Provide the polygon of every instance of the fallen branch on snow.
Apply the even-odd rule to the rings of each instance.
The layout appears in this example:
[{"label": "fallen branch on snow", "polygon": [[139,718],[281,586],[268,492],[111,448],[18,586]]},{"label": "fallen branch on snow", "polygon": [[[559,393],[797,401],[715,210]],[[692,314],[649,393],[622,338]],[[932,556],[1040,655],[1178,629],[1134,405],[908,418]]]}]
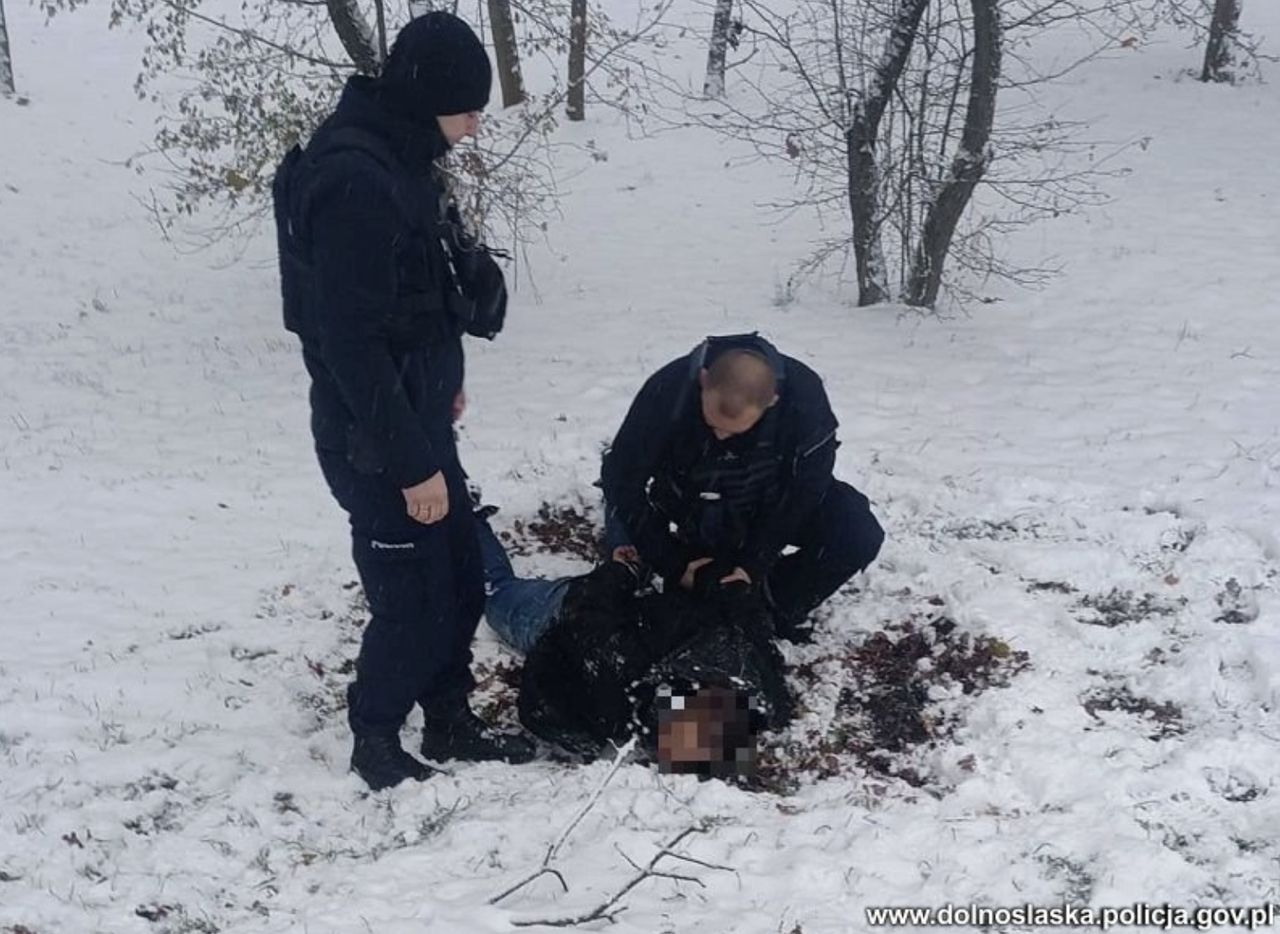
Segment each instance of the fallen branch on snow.
[{"label": "fallen branch on snow", "polygon": [[657,869],[657,865],[665,856],[719,870],[733,872],[731,868],[705,862],[674,852],[674,848],[693,833],[706,833],[707,824],[701,823],[686,828],[661,847],[645,866],[641,867],[622,852],[624,859],[637,870],[636,874],[603,902],[588,912],[578,915],[554,919],[520,920],[512,921],[513,926],[522,927],[546,926],[555,927],[570,927],[602,919],[613,920],[627,907],[619,904],[628,893],[643,881],[650,878],[663,878],[706,886],[699,878]]},{"label": "fallen branch on snow", "polygon": [[562,874],[549,865],[574,830],[594,807],[613,778],[635,749],[638,740],[634,735],[626,744],[619,748],[612,765],[588,801],[548,847],[539,868],[514,885],[489,899],[488,904],[493,905],[508,897],[543,875],[554,875],[560,882],[565,891],[568,892],[568,886]]}]

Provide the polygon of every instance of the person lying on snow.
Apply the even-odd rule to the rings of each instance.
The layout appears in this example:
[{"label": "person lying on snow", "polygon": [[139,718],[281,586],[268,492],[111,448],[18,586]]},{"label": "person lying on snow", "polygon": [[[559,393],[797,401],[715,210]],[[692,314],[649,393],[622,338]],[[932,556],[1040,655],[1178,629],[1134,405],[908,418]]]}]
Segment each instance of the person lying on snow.
[{"label": "person lying on snow", "polygon": [[548,580],[516,577],[506,553],[480,511],[478,527],[486,579],[486,621],[505,643],[526,654],[517,706],[521,723],[529,732],[578,758],[595,757],[608,743],[621,744],[633,735],[640,737],[641,748],[666,771],[726,777],[751,772],[757,736],[762,728],[778,729],[791,718],[793,707],[783,676],[783,660],[772,640],[771,619],[758,595],[742,582],[721,588],[717,593],[699,596],[678,589],[661,592],[643,588],[625,549],[586,575]]},{"label": "person lying on snow", "polygon": [[606,506],[606,537],[609,548],[634,546],[643,565],[660,575],[671,589],[706,597],[733,583],[752,586],[761,594],[777,635],[792,639],[805,638],[808,615],[878,554],[885,535],[862,492],[833,478],[837,423],[819,376],[802,362],[778,352],[770,342],[754,334],[709,338],[687,355],[668,363],[645,381],[604,458],[601,478]]}]

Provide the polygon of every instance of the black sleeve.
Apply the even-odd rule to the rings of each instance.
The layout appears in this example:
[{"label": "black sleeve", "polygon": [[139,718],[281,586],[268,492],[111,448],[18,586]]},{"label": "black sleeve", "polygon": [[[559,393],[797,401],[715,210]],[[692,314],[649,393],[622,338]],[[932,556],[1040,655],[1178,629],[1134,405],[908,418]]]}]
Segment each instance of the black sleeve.
[{"label": "black sleeve", "polygon": [[687,381],[687,360],[681,359],[664,367],[648,379],[635,399],[603,461],[602,486],[607,507],[615,509],[643,561],[664,577],[678,577],[683,574],[690,558],[684,545],[670,532],[668,521],[651,506],[647,490],[672,429],[676,407],[680,404]]},{"label": "black sleeve", "polygon": [[366,176],[348,159],[342,181],[329,185],[311,203],[309,226],[320,301],[319,354],[336,381],[363,437],[371,444],[389,479],[403,490],[436,475],[441,467],[418,417],[406,397],[383,326],[393,315],[396,298],[395,246],[402,233],[400,215],[387,186],[375,177]]},{"label": "black sleeve", "polygon": [[811,517],[831,486],[838,442],[836,438],[837,422],[820,379],[811,371],[797,374],[794,396],[788,403],[789,412],[782,413],[794,433],[794,451],[782,492],[777,503],[762,516],[742,552],[741,565],[755,582],[762,581],[777,560],[786,545],[794,543],[801,525]]}]

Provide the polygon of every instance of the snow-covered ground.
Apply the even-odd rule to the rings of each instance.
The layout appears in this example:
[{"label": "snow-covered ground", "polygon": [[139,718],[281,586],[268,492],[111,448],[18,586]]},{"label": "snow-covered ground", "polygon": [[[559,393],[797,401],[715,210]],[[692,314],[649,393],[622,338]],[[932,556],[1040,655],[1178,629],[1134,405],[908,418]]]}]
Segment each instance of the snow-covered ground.
[{"label": "snow-covered ground", "polygon": [[[701,881],[646,880],[629,895],[614,931],[832,932],[867,929],[864,908],[885,904],[1253,905],[1280,900],[1280,327],[1280,87],[1207,87],[1179,76],[1195,59],[1174,36],[1094,62],[1054,90],[1063,116],[1093,119],[1098,139],[1140,139],[1107,207],[1026,232],[1010,249],[1063,260],[1066,272],[1038,294],[1000,288],[971,314],[928,319],[894,308],[858,310],[834,284],[805,286],[789,304],[774,297],[817,231],[802,217],[781,223],[758,207],[788,183],[773,166],[734,163],[727,144],[693,129],[634,141],[609,119],[562,131],[608,153],[565,183],[563,220],[532,257],[505,334],[471,351],[465,460],[509,525],[544,503],[591,503],[599,453],[645,374],[708,334],[758,328],[823,373],[843,425],[840,473],[870,494],[890,536],[873,572],[832,603],[819,644],[790,652],[816,675],[787,743],[819,746],[837,706],[842,653],[872,632],[936,613],[1028,657],[1008,686],[966,696],[935,687],[935,712],[955,727],[903,757],[924,784],[866,771],[854,759],[782,796],[624,766],[556,858],[569,892],[547,875],[494,907],[487,901],[529,872],[606,775],[609,765],[462,766],[426,784],[369,797],[346,771],[347,728],[331,706],[360,616],[343,517],[327,496],[309,450],[301,360],[279,323],[271,242],[262,237],[240,258],[180,253],[159,238],[136,199],[150,184],[121,163],[149,140],[152,113],[131,94],[138,40],[107,32],[94,8],[45,27],[34,9],[8,4],[15,63],[29,107],[0,100],[0,932],[501,931],[594,908],[681,829],[706,823],[680,850],[722,870],[669,858],[659,866]],[[1248,6],[1255,31],[1280,35],[1280,8]],[[580,568],[564,555],[521,558],[531,574]],[[488,671],[503,656],[485,635],[478,662]]]}]

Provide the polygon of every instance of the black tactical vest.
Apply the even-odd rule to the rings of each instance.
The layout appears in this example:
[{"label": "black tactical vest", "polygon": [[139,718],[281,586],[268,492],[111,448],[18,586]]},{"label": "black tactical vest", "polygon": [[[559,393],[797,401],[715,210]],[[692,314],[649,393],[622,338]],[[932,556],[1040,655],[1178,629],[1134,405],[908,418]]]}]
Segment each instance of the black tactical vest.
[{"label": "black tactical vest", "polygon": [[698,394],[694,392],[679,416],[679,423],[649,489],[650,502],[670,521],[677,525],[679,537],[690,545],[717,553],[742,547],[759,513],[777,500],[783,478],[784,454],[780,449],[777,407],[771,408],[749,432],[720,442],[705,425],[697,408]]}]

